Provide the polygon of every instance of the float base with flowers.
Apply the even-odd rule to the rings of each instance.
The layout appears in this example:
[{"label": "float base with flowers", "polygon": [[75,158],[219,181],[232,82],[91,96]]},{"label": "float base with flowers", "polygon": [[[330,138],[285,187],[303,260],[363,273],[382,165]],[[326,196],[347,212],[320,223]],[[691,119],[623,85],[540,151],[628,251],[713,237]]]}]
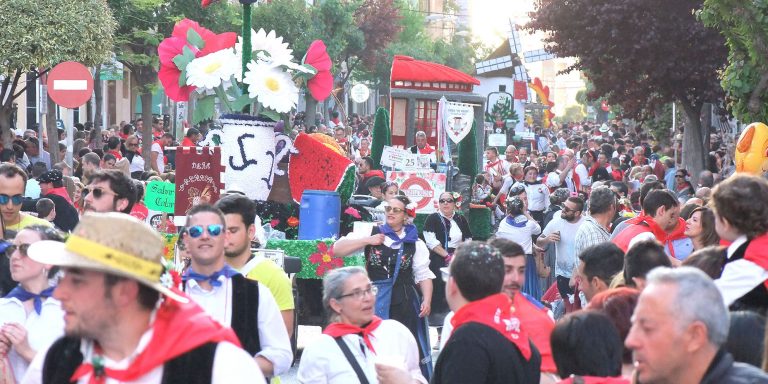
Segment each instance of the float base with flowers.
[{"label": "float base with flowers", "polygon": [[345,257],[339,257],[334,255],[332,246],[335,240],[327,239],[325,240],[269,240],[265,248],[282,250],[287,254],[301,259],[302,263],[302,270],[296,274],[296,277],[302,279],[320,279],[333,269],[345,266],[365,266],[365,257],[361,254]]}]

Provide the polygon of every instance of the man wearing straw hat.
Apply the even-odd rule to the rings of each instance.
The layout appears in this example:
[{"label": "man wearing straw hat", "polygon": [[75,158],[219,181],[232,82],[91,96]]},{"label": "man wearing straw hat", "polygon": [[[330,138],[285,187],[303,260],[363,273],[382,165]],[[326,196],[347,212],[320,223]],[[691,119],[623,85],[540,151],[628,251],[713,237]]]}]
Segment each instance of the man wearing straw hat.
[{"label": "man wearing straw hat", "polygon": [[187,294],[204,308],[206,312],[222,324],[230,326],[239,338],[245,350],[251,354],[265,376],[276,376],[288,371],[293,359],[293,355],[288,334],[277,303],[267,287],[253,280],[248,279],[226,264],[225,255],[227,232],[225,216],[219,209],[207,204],[195,205],[188,213],[184,239],[185,247],[191,259],[191,265],[183,274],[183,287]]},{"label": "man wearing straw hat", "polygon": [[66,243],[39,241],[28,249],[28,256],[38,262],[61,267],[64,274],[53,295],[60,301],[65,314],[65,336],[57,341],[48,350],[39,351],[29,368],[23,383],[201,383],[241,383],[264,382],[263,376],[251,357],[241,349],[234,333],[216,322],[178,290],[179,276],[173,271],[165,271],[162,262],[163,239],[146,224],[122,213],[85,214]]}]

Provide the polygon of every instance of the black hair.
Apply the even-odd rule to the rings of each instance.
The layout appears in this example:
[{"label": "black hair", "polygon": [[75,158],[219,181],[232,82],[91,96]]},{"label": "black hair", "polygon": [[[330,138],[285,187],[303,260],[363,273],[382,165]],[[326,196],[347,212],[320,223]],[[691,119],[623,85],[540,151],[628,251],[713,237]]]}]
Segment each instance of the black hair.
[{"label": "black hair", "polygon": [[494,247],[480,241],[471,241],[460,244],[457,248],[450,266],[450,273],[463,297],[469,301],[476,301],[501,292],[505,272],[504,265],[500,252]]},{"label": "black hair", "polygon": [[578,256],[583,265],[583,271],[590,282],[596,276],[608,285],[616,274],[622,270],[624,262],[624,253],[616,244],[609,242],[604,242],[589,247],[583,250]]},{"label": "black hair", "polygon": [[666,188],[665,184],[659,181],[655,181],[653,182],[645,183],[641,185],[640,190],[640,198],[639,202],[642,207],[643,202],[648,194],[649,193],[654,190],[661,190]]},{"label": "black hair", "polygon": [[764,339],[766,320],[764,316],[756,312],[750,311],[736,311],[730,313],[730,321],[728,337],[724,347],[732,356],[734,360],[738,362],[746,363],[758,368],[762,368],[764,348]]},{"label": "black hair", "polygon": [[511,240],[499,237],[494,237],[488,240],[488,244],[496,248],[500,252],[502,257],[512,257],[525,256],[525,253],[521,245]]},{"label": "black hair", "polygon": [[559,376],[564,378],[572,375],[604,377],[614,377],[621,376],[623,344],[618,331],[607,315],[594,310],[583,310],[568,315],[557,323],[550,336],[550,341],[553,357]]},{"label": "black hair", "polygon": [[565,200],[567,201],[576,204],[577,208],[576,208],[578,212],[583,212],[585,203],[584,200],[579,197],[569,197]]},{"label": "black hair", "polygon": [[672,208],[680,205],[680,203],[676,197],[668,190],[652,190],[647,194],[642,202],[642,207],[645,214],[652,217],[655,216],[659,208],[663,207],[668,210]]},{"label": "black hair", "polygon": [[111,150],[116,150],[120,145],[120,138],[116,136],[111,136],[107,141],[107,147]]},{"label": "black hair", "polygon": [[0,151],[0,162],[9,162],[12,160],[16,161],[16,156],[14,150],[7,148],[5,148]]},{"label": "black hair", "polygon": [[190,221],[193,216],[197,214],[207,212],[215,214],[219,217],[224,229],[226,229],[226,223],[224,215],[221,210],[214,206],[209,204],[200,204],[192,207],[187,213],[187,219],[186,226],[189,226]]},{"label": "black hair", "polygon": [[235,194],[231,194],[220,199],[215,203],[215,207],[219,209],[224,215],[231,214],[239,214],[247,230],[252,225],[254,225],[255,219],[257,212],[257,207],[254,201],[243,195]]},{"label": "black hair", "polygon": [[368,156],[365,156],[361,158],[362,161],[366,163],[369,169],[373,169],[374,167],[374,162],[372,158]]},{"label": "black hair", "polygon": [[629,248],[624,258],[624,278],[626,286],[636,287],[633,277],[644,278],[653,269],[660,266],[671,267],[671,263],[664,251],[663,245],[652,239],[641,241],[636,243]]},{"label": "black hair", "polygon": [[625,182],[617,181],[612,181],[609,186],[617,189],[621,192],[622,192],[625,197],[629,197],[627,196],[629,192],[628,187]]},{"label": "black hair", "polygon": [[108,182],[110,187],[115,194],[115,201],[119,199],[126,199],[128,202],[127,206],[121,211],[124,213],[129,214],[133,206],[137,200],[136,188],[133,182],[133,180],[118,170],[112,169],[105,170],[100,170],[93,173],[90,178],[90,183],[97,182]]},{"label": "black hair", "polygon": [[138,180],[133,180],[136,191],[137,201],[141,201],[144,197],[145,190],[145,186],[143,182]]},{"label": "black hair", "polygon": [[54,203],[51,199],[45,198],[41,198],[35,203],[35,208],[39,218],[44,219],[53,211],[55,207]]},{"label": "black hair", "polygon": [[186,137],[191,138],[196,135],[200,134],[200,131],[197,129],[193,127],[187,130]]},{"label": "black hair", "polygon": [[111,288],[119,282],[129,280],[136,282],[139,288],[137,298],[138,302],[144,310],[150,311],[156,308],[157,303],[160,298],[160,293],[156,290],[137,281],[126,277],[114,275],[114,274],[105,273],[104,277],[105,279],[105,297],[111,299]]}]

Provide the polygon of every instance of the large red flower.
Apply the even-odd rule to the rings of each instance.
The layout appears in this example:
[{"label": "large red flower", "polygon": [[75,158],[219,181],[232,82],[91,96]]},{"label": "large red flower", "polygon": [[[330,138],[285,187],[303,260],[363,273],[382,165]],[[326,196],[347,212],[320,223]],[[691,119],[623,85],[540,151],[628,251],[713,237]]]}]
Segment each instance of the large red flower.
[{"label": "large red flower", "polygon": [[319,40],[315,40],[311,44],[301,63],[310,65],[317,70],[317,74],[306,83],[313,98],[319,101],[325,100],[331,93],[333,86],[333,77],[330,71],[332,64],[323,41]]},{"label": "large red flower", "polygon": [[[181,55],[185,46],[189,48],[198,58],[223,49],[233,47],[236,41],[237,35],[231,32],[220,34],[216,34],[209,30],[200,26],[197,22],[185,18],[176,24],[171,37],[164,39],[158,47],[158,53],[160,60],[160,69],[158,75],[168,97],[175,101],[188,101],[190,94],[196,87],[179,85],[182,70],[177,67],[173,61],[176,56]],[[190,28],[195,30],[205,43],[203,49],[199,50],[187,41],[187,34]]]},{"label": "large red flower", "polygon": [[319,241],[317,247],[317,252],[310,255],[309,260],[312,264],[317,264],[316,273],[318,277],[322,277],[327,273],[332,270],[343,266],[343,258],[335,256],[331,247],[330,249],[324,241]]}]

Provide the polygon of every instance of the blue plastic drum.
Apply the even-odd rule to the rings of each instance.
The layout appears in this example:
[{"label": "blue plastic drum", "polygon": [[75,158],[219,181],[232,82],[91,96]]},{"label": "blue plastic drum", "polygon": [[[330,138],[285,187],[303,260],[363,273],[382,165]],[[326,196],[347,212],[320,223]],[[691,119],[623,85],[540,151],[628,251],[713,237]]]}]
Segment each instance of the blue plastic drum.
[{"label": "blue plastic drum", "polygon": [[336,192],[316,190],[305,190],[302,195],[299,213],[300,217],[298,236],[298,240],[313,240],[331,238],[333,237],[338,238],[339,234],[341,207],[340,195]]}]

